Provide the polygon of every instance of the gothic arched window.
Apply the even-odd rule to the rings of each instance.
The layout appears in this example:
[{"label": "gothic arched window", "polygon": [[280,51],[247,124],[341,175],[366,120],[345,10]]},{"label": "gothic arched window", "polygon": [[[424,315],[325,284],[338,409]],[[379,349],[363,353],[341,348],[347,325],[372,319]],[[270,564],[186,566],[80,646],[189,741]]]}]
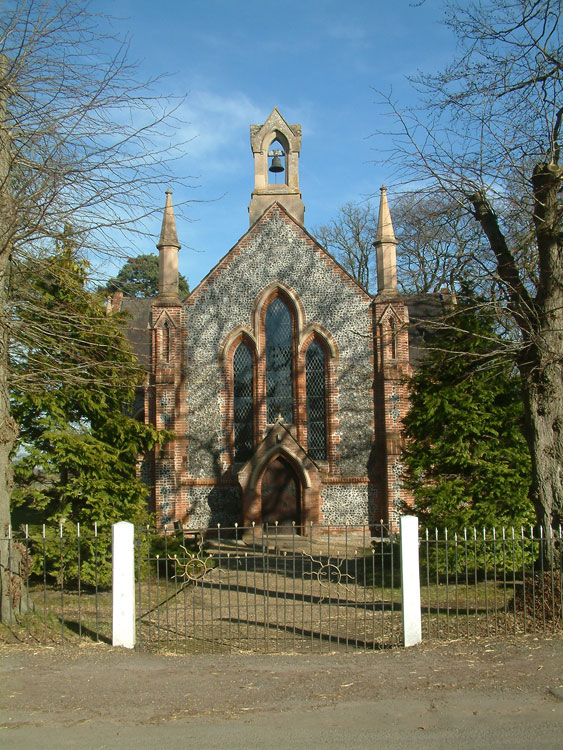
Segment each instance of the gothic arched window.
[{"label": "gothic arched window", "polygon": [[293,343],[292,318],[287,305],[277,296],[267,309],[265,320],[266,354],[266,390],[267,424],[273,424],[280,414],[285,423],[293,423],[293,369],[292,365],[293,355]]},{"label": "gothic arched window", "polygon": [[317,341],[313,341],[309,346],[306,353],[306,399],[308,452],[312,459],[323,460],[327,457],[326,442],[326,401],[325,378],[325,353],[322,347]]},{"label": "gothic arched window", "polygon": [[246,461],[252,455],[254,443],[253,366],[252,352],[243,341],[237,348],[233,357],[233,389],[234,423],[234,435],[235,461]]}]

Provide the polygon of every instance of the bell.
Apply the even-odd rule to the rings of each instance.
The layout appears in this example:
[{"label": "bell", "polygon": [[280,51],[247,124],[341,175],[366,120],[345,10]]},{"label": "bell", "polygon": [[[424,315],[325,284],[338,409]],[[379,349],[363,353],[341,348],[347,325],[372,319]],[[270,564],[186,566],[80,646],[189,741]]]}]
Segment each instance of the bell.
[{"label": "bell", "polygon": [[279,173],[284,171],[284,168],[278,155],[276,155],[272,158],[272,162],[269,171],[273,173]]}]

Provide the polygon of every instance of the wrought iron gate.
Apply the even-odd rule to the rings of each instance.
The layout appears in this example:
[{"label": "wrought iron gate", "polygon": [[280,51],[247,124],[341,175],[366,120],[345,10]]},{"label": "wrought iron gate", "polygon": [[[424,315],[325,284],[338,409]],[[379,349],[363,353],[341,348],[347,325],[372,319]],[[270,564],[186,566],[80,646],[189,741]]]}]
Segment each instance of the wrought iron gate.
[{"label": "wrought iron gate", "polygon": [[138,642],[140,647],[185,653],[245,651],[262,652],[326,652],[346,650],[372,650],[399,644],[401,637],[400,593],[398,551],[395,537],[384,527],[309,528],[307,536],[301,536],[275,525],[264,529],[250,528],[217,529],[211,534],[180,531],[158,537],[148,531],[137,538],[139,576],[137,599]]}]

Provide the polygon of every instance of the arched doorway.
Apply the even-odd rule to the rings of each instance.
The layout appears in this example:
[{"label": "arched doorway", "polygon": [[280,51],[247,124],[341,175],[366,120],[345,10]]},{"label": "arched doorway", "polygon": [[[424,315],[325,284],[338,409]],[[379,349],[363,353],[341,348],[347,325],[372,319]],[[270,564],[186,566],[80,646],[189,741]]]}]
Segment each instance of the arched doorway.
[{"label": "arched doorway", "polygon": [[286,460],[280,456],[270,463],[263,475],[261,486],[261,494],[262,508],[261,513],[262,523],[273,525],[277,521],[279,526],[285,527],[300,526],[301,517],[301,488],[297,474]]}]

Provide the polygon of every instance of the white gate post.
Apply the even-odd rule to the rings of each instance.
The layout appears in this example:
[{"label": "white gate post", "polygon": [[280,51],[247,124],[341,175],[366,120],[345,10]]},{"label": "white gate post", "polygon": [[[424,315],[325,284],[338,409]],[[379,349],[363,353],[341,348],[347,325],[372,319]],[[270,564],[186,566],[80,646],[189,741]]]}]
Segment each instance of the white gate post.
[{"label": "white gate post", "polygon": [[134,648],[136,639],[135,628],[135,587],[134,564],[134,525],[128,522],[120,522],[112,525],[112,645],[128,648]]},{"label": "white gate post", "polygon": [[418,518],[414,516],[401,516],[400,521],[401,576],[402,588],[402,604],[403,638],[405,647],[416,645],[422,641],[422,630],[419,559],[418,522]]}]

